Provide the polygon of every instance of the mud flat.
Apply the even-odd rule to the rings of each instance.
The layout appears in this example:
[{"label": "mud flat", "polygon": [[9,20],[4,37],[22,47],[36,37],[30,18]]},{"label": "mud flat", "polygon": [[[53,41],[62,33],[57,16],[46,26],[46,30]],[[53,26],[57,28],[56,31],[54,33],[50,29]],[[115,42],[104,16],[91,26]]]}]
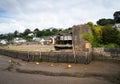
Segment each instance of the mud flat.
[{"label": "mud flat", "polygon": [[[0,56],[0,84],[27,84],[25,83],[34,84],[51,84],[55,83],[60,84],[96,84],[120,84],[120,64],[116,63],[102,62],[94,61],[87,65],[83,64],[77,64],[71,63],[72,68],[67,68],[68,63],[53,63],[41,62],[38,64],[37,64],[34,62],[26,62],[18,59],[14,59],[9,57],[4,56]],[[53,66],[50,65],[53,64]]]}]

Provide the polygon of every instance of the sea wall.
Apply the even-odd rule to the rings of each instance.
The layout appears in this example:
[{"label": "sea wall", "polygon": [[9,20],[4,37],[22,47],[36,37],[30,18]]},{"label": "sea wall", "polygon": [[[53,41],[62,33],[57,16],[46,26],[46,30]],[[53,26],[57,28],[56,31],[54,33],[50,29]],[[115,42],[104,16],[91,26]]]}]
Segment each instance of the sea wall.
[{"label": "sea wall", "polygon": [[92,59],[95,60],[101,61],[110,62],[120,63],[120,48],[93,48],[92,51]]},{"label": "sea wall", "polygon": [[41,61],[51,62],[55,62],[70,63],[83,63],[87,64],[91,62],[92,58],[91,54],[87,52],[76,53],[74,54],[71,52],[32,52],[18,51],[8,50],[4,49],[0,49],[0,54],[11,57],[16,58],[23,59],[21,60],[28,61],[36,61],[43,62]]},{"label": "sea wall", "polygon": [[120,48],[92,48],[92,54],[93,58],[97,59],[95,58],[99,59],[97,58],[105,59],[103,58],[110,59],[108,58],[113,59],[120,59]]}]

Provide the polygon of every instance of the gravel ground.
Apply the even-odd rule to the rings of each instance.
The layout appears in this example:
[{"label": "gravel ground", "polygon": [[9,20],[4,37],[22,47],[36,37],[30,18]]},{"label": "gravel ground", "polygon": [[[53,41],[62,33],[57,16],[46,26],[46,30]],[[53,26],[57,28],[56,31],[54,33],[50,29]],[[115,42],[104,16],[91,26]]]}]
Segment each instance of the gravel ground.
[{"label": "gravel ground", "polygon": [[34,44],[28,45],[22,44],[24,45],[10,45],[3,47],[3,48],[11,50],[24,51],[43,51],[41,52],[46,51],[47,52],[55,50],[54,47],[54,45],[48,45]]},{"label": "gravel ground", "polygon": [[42,62],[37,65],[35,62],[28,62],[22,61],[18,59],[14,59],[9,57],[3,56],[1,54],[0,59],[0,84],[28,84],[26,83],[33,84],[51,84],[55,83],[60,84],[120,84],[120,64],[105,62],[101,62],[95,61],[87,65],[83,64],[70,64],[73,67],[69,68],[66,66],[69,64],[64,63],[52,63]]}]

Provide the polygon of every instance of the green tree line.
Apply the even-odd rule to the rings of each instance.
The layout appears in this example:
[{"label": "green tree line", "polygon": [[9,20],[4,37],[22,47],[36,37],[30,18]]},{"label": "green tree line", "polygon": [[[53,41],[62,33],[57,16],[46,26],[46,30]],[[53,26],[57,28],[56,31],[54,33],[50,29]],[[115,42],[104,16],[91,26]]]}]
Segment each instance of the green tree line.
[{"label": "green tree line", "polygon": [[[6,40],[10,41],[14,38],[16,37],[20,37],[25,39],[29,41],[31,41],[33,37],[38,37],[39,38],[43,37],[47,37],[56,35],[60,33],[65,34],[66,33],[70,33],[71,32],[71,28],[64,29],[60,28],[59,29],[57,28],[49,28],[47,29],[39,30],[39,28],[35,28],[34,31],[32,31],[29,29],[25,29],[25,31],[21,33],[18,31],[17,30],[12,33],[4,34],[0,34],[0,39],[8,39]],[[34,35],[29,35],[29,34],[33,34]]]},{"label": "green tree line", "polygon": [[104,18],[100,19],[96,22],[96,25],[95,25],[91,22],[86,23],[91,27],[92,33],[93,34],[90,34],[84,33],[83,37],[85,37],[83,38],[87,40],[95,47],[108,47],[113,48],[120,47],[120,29],[117,28],[115,24],[120,24],[120,11],[117,11],[113,14],[114,18],[115,19],[108,19]]}]

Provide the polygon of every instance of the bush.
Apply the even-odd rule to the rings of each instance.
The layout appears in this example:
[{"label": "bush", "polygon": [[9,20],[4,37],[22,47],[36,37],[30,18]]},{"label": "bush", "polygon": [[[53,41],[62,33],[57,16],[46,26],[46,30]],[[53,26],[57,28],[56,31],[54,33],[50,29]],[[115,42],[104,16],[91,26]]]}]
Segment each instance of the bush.
[{"label": "bush", "polygon": [[106,45],[103,46],[106,48],[116,48],[118,46],[116,44],[110,43]]}]

